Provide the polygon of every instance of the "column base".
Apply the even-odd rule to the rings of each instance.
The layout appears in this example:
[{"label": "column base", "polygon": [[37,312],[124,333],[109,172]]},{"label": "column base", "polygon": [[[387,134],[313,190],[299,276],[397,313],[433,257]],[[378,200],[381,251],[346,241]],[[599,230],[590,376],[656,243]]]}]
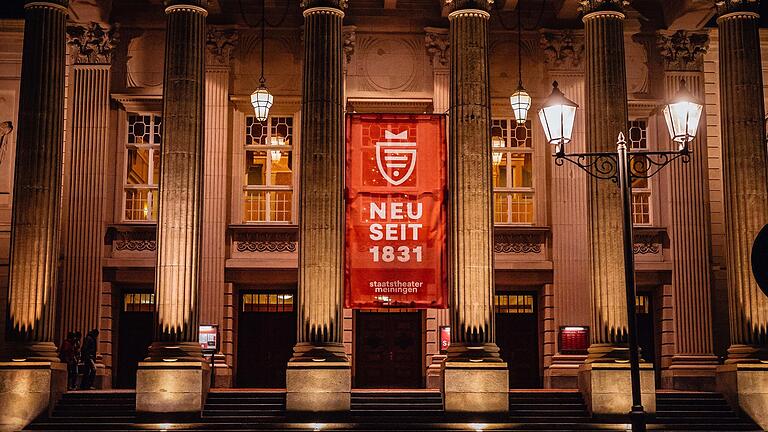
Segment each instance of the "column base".
[{"label": "column base", "polygon": [[544,387],[556,389],[577,389],[579,385],[578,380],[579,370],[586,360],[587,355],[575,355],[557,354],[553,357],[552,364],[544,371]]},{"label": "column base", "polygon": [[711,392],[716,391],[716,372],[718,365],[718,358],[713,355],[674,355],[672,359],[670,367],[661,371],[661,380],[663,388],[688,391],[706,391]]},{"label": "column base", "polygon": [[739,363],[737,364],[728,364],[719,366],[717,370],[717,390],[722,393],[732,408],[743,411],[748,415],[764,430],[768,430],[768,363]]},{"label": "column base", "polygon": [[56,363],[60,362],[56,345],[52,342],[6,342],[1,354],[3,359],[16,362],[20,361],[43,362]]},{"label": "column base", "polygon": [[509,413],[509,373],[506,362],[483,362],[453,361],[449,360],[443,363],[443,391],[445,411],[449,413]]},{"label": "column base", "polygon": [[344,412],[349,411],[351,406],[351,362],[302,362],[293,360],[288,363],[286,374],[286,410],[299,413]]},{"label": "column base", "polygon": [[53,408],[55,404],[67,388],[67,365],[59,362],[37,362],[27,361],[13,362],[0,362],[0,404],[3,408],[0,412],[0,431],[17,431],[22,429],[39,416],[47,416]]},{"label": "column base", "polygon": [[200,361],[146,361],[139,363],[137,374],[136,395],[136,409],[139,414],[145,417],[151,417],[156,414],[171,413],[187,414],[191,417],[200,416],[210,384],[210,368],[207,363]]},{"label": "column base", "polygon": [[[579,389],[583,396],[589,412],[593,415],[625,415],[630,412],[632,405],[630,367],[629,363],[586,363],[579,369]],[[651,414],[656,413],[655,379],[653,365],[649,363],[641,363],[640,377],[643,407],[646,413]]]}]

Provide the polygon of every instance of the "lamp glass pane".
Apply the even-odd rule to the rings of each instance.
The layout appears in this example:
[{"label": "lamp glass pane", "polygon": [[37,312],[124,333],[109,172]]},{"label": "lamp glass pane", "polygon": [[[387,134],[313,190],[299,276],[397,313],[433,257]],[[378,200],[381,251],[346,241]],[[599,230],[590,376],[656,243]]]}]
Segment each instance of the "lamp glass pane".
[{"label": "lamp glass pane", "polygon": [[542,108],[539,112],[539,116],[545,131],[545,134],[549,143],[556,145],[570,142],[573,130],[573,124],[575,119],[576,107],[567,105],[555,105]]},{"label": "lamp glass pane", "polygon": [[266,88],[258,88],[251,96],[251,101],[254,108],[256,119],[259,121],[264,121],[267,119],[269,111],[273,103],[273,96],[268,92]]},{"label": "lamp glass pane", "polygon": [[510,97],[510,101],[517,124],[523,124],[527,119],[527,115],[531,105],[531,97],[524,89],[519,89]]},{"label": "lamp glass pane", "polygon": [[689,142],[693,140],[696,134],[698,127],[703,107],[699,104],[687,101],[670,104],[664,107],[663,112],[671,138],[675,141],[680,143]]}]

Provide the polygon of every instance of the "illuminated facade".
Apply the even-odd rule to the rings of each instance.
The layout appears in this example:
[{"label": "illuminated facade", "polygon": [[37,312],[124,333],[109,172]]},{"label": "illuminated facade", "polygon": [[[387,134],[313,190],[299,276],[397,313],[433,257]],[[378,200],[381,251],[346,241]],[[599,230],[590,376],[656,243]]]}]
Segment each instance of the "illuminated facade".
[{"label": "illuminated facade", "polygon": [[[14,245],[13,253],[47,257],[43,267],[10,271],[12,216],[20,188],[14,192],[14,167],[24,135],[21,102],[24,29],[21,7],[0,22],[0,121],[15,125],[0,147],[0,244],[3,324],[8,340],[50,343],[41,351],[18,348],[13,355],[49,358],[68,331],[99,329],[98,388],[134,388],[143,359],[199,359],[198,332],[215,341],[214,386],[284,388],[287,380],[316,372],[311,368],[285,366],[323,358],[337,366],[333,382],[348,380],[353,388],[441,388],[446,361],[467,362],[480,349],[480,358],[508,376],[509,388],[579,388],[578,373],[587,364],[616,360],[626,328],[621,284],[620,225],[608,203],[591,210],[590,200],[612,199],[612,184],[591,188],[587,176],[574,166],[556,167],[536,114],[554,81],[579,105],[572,148],[581,151],[612,145],[622,129],[632,149],[671,149],[663,117],[655,110],[677,91],[681,78],[706,107],[690,163],[632,185],[640,342],[656,388],[714,390],[721,360],[759,359],[765,351],[768,303],[732,250],[747,251],[756,225],[767,222],[766,190],[740,177],[761,168],[743,163],[742,147],[723,142],[763,142],[763,123],[721,103],[732,95],[722,71],[762,91],[763,79],[737,67],[768,68],[742,59],[731,71],[720,63],[734,48],[728,20],[756,21],[752,1],[724,2],[719,12],[711,2],[634,2],[633,7],[609,0],[543,2],[524,0],[486,1],[342,1],[266,2],[265,79],[274,101],[266,121],[256,120],[249,95],[259,86],[260,51],[259,4],[245,0],[171,1],[131,0],[98,3],[70,0],[68,20],[57,36],[68,41],[60,92],[64,110],[34,127],[60,131],[62,154],[49,153],[23,167],[34,187],[61,191],[59,208],[52,197],[36,226],[46,227]],[[448,188],[455,218],[451,254],[466,240],[468,249],[446,270],[453,275],[472,273],[468,283],[450,282],[450,309],[344,309],[342,295],[344,117],[346,113],[447,114],[449,158],[460,153],[447,177],[467,179]],[[516,123],[509,97],[517,89],[518,50],[532,106],[526,122]],[[626,95],[610,93],[612,83],[587,74],[602,65],[626,77]],[[581,23],[614,18],[624,37],[607,40]],[[768,47],[768,34],[760,30],[749,48],[755,53]],[[31,274],[48,275],[46,288],[24,286]],[[165,32],[173,24],[181,41],[168,51]],[[483,176],[463,166],[477,159],[490,169]],[[48,1],[37,7],[63,12],[66,0]],[[489,90],[485,96],[458,90],[476,84]],[[748,211],[737,197],[756,191]],[[523,14],[521,41],[513,24],[517,12]],[[178,71],[165,70],[163,59],[177,61]],[[493,226],[474,222],[490,211]],[[609,265],[591,265],[597,255]],[[611,56],[623,52],[626,65]]]}]

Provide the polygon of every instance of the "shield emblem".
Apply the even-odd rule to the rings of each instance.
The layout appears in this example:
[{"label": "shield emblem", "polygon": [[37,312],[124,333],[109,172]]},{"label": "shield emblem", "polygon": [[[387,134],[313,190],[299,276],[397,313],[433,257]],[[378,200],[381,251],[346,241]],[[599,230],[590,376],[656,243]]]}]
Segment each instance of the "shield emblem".
[{"label": "shield emblem", "polygon": [[380,141],[376,143],[376,160],[379,171],[384,179],[391,184],[395,186],[399,186],[409,179],[415,170],[417,155],[417,143],[408,141],[408,130],[395,134],[388,130],[385,130],[385,141]]}]

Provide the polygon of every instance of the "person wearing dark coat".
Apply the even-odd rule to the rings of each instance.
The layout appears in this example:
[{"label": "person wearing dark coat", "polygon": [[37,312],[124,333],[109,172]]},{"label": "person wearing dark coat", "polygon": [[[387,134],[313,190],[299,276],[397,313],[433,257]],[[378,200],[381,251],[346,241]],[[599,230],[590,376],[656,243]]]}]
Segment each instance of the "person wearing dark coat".
[{"label": "person wearing dark coat", "polygon": [[81,385],[81,389],[93,389],[96,375],[96,366],[97,346],[98,330],[94,329],[89,332],[84,339],[81,351],[81,357],[84,364],[84,372]]},{"label": "person wearing dark coat", "polygon": [[77,352],[79,348],[75,332],[69,332],[61,347],[60,353],[61,361],[67,364],[68,380],[68,390],[72,390],[76,389],[76,384],[78,373],[78,356]]}]

